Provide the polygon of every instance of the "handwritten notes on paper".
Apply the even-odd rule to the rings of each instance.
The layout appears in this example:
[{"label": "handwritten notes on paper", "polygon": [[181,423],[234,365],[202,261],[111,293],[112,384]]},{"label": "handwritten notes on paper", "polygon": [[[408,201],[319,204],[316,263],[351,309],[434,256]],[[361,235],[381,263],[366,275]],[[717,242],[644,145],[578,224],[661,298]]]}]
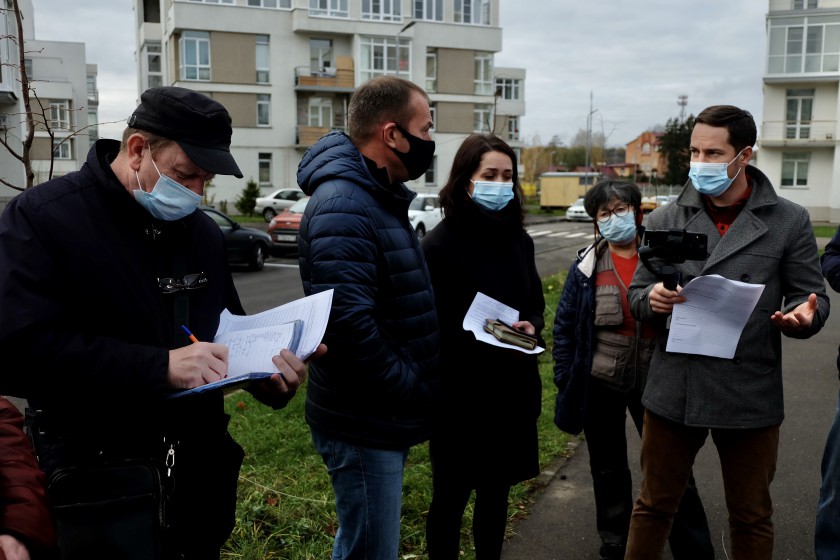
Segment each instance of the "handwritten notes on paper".
[{"label": "handwritten notes on paper", "polygon": [[699,276],[689,282],[679,294],[687,299],[684,303],[674,304],[666,350],[670,352],[697,354],[729,359],[733,358],[743,330],[764,289],[764,284],[750,284],[726,279],[718,275]]}]

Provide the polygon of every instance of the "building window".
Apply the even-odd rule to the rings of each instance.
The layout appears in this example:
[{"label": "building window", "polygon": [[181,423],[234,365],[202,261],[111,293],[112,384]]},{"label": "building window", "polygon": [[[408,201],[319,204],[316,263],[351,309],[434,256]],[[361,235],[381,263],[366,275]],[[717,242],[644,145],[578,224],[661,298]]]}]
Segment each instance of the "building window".
[{"label": "building window", "polygon": [[474,117],[473,132],[480,133],[489,133],[493,131],[492,114],[492,105],[488,104],[476,104],[474,107]]},{"label": "building window", "polygon": [[180,76],[182,80],[206,81],[210,81],[211,77],[210,72],[210,36],[208,32],[184,31],[180,39],[181,61]]},{"label": "building window", "polygon": [[475,58],[474,93],[482,95],[491,95],[494,93],[493,88],[493,53],[476,53]]},{"label": "building window", "polygon": [[455,0],[454,7],[454,18],[456,23],[478,24],[483,25],[490,25],[490,0]]},{"label": "building window", "polygon": [[427,92],[436,92],[437,90],[436,86],[437,70],[437,49],[433,48],[427,48],[426,61],[426,83],[425,88]]},{"label": "building window", "polygon": [[521,80],[505,78],[496,78],[496,92],[502,99],[509,100],[521,100]]},{"label": "building window", "polygon": [[409,39],[384,37],[364,37],[360,38],[360,70],[362,82],[379,75],[395,74],[408,78],[410,74],[410,44]]},{"label": "building window", "polygon": [[257,83],[269,83],[269,35],[256,35],[256,79]]},{"label": "building window", "polygon": [[70,114],[68,101],[63,100],[61,101],[50,101],[48,112],[48,125],[51,130],[70,130]]},{"label": "building window", "polygon": [[436,103],[432,102],[431,104],[430,102],[430,116],[432,121],[432,125],[430,129],[428,130],[433,131],[434,131],[436,127]]},{"label": "building window", "polygon": [[25,58],[24,61],[24,68],[26,75],[30,78],[34,78],[33,61],[31,58]]},{"label": "building window", "polygon": [[443,20],[443,0],[414,0],[414,19],[420,20],[441,21]]},{"label": "building window", "polygon": [[90,141],[94,142],[99,139],[98,124],[98,114],[96,109],[88,109],[88,133]]},{"label": "building window", "polygon": [[402,21],[401,10],[401,0],[362,0],[362,10],[361,15],[362,19],[367,19],[381,21]]},{"label": "building window", "polygon": [[291,0],[248,0],[247,5],[250,7],[277,8],[291,8]]},{"label": "building window", "polygon": [[806,25],[795,25],[791,26],[773,25],[770,29],[768,44],[768,74],[795,73],[816,73],[837,72],[840,68],[840,24],[808,24],[809,17],[804,18]]},{"label": "building window", "polygon": [[314,38],[310,40],[310,70],[314,73],[320,73],[325,71],[332,66],[332,41],[327,39],[318,39]]},{"label": "building window", "polygon": [[436,176],[437,156],[433,156],[432,162],[430,168],[426,172],[424,176],[424,183],[427,185],[436,185]]},{"label": "building window", "polygon": [[793,9],[797,10],[808,9],[813,9],[817,8],[817,0],[793,0]]},{"label": "building window", "polygon": [[308,123],[310,127],[328,128],[332,129],[332,100],[328,98],[314,97],[309,98],[308,119]]},{"label": "building window", "polygon": [[514,141],[520,140],[519,129],[519,116],[509,116],[507,119],[507,140]]},{"label": "building window", "polygon": [[257,126],[270,126],[270,95],[266,94],[257,94]]},{"label": "building window", "polygon": [[782,161],[781,187],[794,188],[806,188],[808,184],[807,179],[810,156],[810,152],[782,152]]},{"label": "building window", "polygon": [[144,45],[145,53],[145,61],[146,89],[154,87],[160,87],[163,85],[161,47],[160,43],[148,43]]},{"label": "building window", "polygon": [[338,17],[345,18],[349,17],[348,6],[348,0],[309,0],[309,14],[313,16]]},{"label": "building window", "polygon": [[54,158],[63,160],[72,159],[72,138],[66,138],[60,139],[55,137],[53,140],[53,154]]},{"label": "building window", "polygon": [[271,183],[271,173],[272,153],[258,153],[258,177],[260,186],[269,186]]},{"label": "building window", "polygon": [[96,74],[87,74],[86,79],[86,90],[88,103],[98,103],[97,76]]},{"label": "building window", "polygon": [[220,4],[233,5],[235,4],[235,0],[188,0],[192,2],[193,2],[213,4]]},{"label": "building window", "polygon": [[810,138],[812,113],[815,89],[788,89],[786,93],[786,114],[785,135],[786,139],[806,139]]}]

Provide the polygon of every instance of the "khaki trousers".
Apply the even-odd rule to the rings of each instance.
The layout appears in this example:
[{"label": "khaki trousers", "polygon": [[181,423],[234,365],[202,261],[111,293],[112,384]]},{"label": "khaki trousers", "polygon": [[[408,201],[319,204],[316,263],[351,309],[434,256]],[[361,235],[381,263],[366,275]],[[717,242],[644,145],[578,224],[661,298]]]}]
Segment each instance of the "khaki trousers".
[{"label": "khaki trousers", "polygon": [[639,496],[633,509],[625,559],[638,560],[659,560],[671,528],[673,517],[685,489],[697,453],[704,444],[710,431],[720,459],[730,528],[731,556],[732,560],[771,560],[774,536],[772,520],[772,504],[769,488],[775,474],[779,436],[779,426],[754,429],[727,429],[691,427],[665,419],[645,410],[641,452],[641,464],[643,479]]}]

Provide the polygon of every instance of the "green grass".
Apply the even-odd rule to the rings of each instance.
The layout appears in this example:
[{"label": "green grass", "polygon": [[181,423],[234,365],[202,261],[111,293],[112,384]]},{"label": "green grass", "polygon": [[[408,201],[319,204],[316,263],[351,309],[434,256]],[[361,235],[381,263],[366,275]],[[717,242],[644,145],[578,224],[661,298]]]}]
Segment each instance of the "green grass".
[{"label": "green grass", "polygon": [[816,237],[831,238],[833,237],[837,229],[837,226],[813,226],[814,233]]},{"label": "green grass", "polygon": [[[246,393],[240,392],[228,397],[225,408],[232,417],[230,432],[247,451],[240,477],[236,527],[223,552],[223,558],[250,560],[292,559],[297,560],[322,560],[330,557],[333,539],[337,526],[332,491],[326,469],[313,448],[304,418],[304,394],[299,394],[286,409],[275,411],[261,405]],[[431,471],[427,444],[412,447],[405,469],[400,554],[401,559],[425,559],[425,519],[431,499]],[[539,420],[540,464],[546,466],[567,452],[568,435],[556,429],[552,423],[555,391],[552,379],[551,346],[551,329],[563,279],[553,275],[542,282],[546,298],[546,328],[543,333],[549,348],[540,356],[540,372],[543,384],[542,413]],[[539,484],[535,479],[512,488],[509,518],[513,521],[526,515]],[[472,508],[471,502],[466,509],[462,530],[462,559],[475,559],[471,538]]]}]

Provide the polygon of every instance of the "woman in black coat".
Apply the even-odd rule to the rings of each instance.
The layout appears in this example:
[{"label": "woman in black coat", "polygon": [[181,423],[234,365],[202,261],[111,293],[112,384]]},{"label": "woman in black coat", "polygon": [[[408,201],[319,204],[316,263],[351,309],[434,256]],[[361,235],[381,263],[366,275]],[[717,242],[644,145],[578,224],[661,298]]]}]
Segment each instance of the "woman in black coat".
[{"label": "woman in black coat", "polygon": [[511,148],[497,136],[473,134],[466,139],[455,156],[449,180],[440,193],[445,219],[423,239],[423,248],[431,275],[441,332],[441,384],[442,404],[430,445],[434,491],[427,522],[427,540],[430,560],[458,559],[462,516],[472,490],[476,490],[473,531],[477,560],[499,559],[507,517],[508,496],[511,485],[536,476],[539,471],[536,421],[540,412],[541,388],[536,355],[477,341],[472,333],[463,329],[464,318],[478,291],[519,311],[520,319],[512,326],[538,337],[543,327],[544,301],[541,282],[535,266],[533,241],[523,229],[523,195],[518,180],[516,156]]}]

